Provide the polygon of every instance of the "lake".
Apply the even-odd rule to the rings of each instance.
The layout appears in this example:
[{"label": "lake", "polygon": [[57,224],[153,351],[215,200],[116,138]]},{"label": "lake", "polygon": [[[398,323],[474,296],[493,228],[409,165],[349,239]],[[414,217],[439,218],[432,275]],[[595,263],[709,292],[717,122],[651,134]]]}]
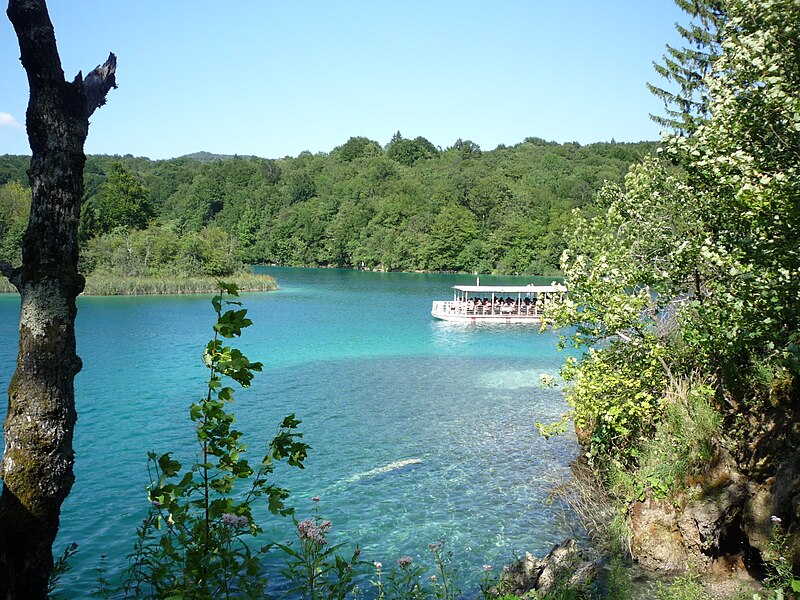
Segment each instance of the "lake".
[{"label": "lake", "polygon": [[[574,436],[563,436],[546,441],[538,436],[533,423],[554,421],[566,408],[559,390],[540,387],[540,374],[557,375],[562,358],[556,350],[556,336],[529,326],[475,326],[438,322],[430,316],[431,300],[451,298],[451,285],[475,282],[472,276],[366,272],[332,269],[261,268],[278,279],[280,291],[242,295],[254,323],[236,343],[251,359],[265,363],[250,389],[238,391],[233,409],[256,464],[284,415],[294,412],[312,449],[304,470],[278,469],[275,480],[293,491],[289,501],[300,519],[310,514],[313,496],[320,495],[319,511],[334,523],[330,541],[358,541],[366,559],[389,565],[405,554],[429,563],[428,543],[445,540],[468,587],[477,584],[483,564],[501,565],[524,551],[542,554],[572,532],[560,506],[546,502],[552,486],[569,477],[569,463],[578,452]],[[132,547],[135,528],[146,513],[146,451],[172,451],[190,461],[196,449],[187,407],[203,393],[207,373],[200,356],[210,336],[214,315],[207,296],[166,296],[158,297],[81,297],[77,324],[78,352],[85,365],[75,382],[77,408],[75,485],[63,508],[55,555],[74,540],[80,547],[62,587],[68,597],[86,597],[94,586],[101,554],[113,573]],[[0,297],[0,387],[6,389],[15,364],[19,302],[15,296]],[[292,538],[291,520],[269,517],[269,533],[284,539]],[[521,284],[532,279],[481,276],[481,284]],[[407,460],[404,468],[388,471],[382,467]],[[277,555],[269,560],[277,582]]]}]

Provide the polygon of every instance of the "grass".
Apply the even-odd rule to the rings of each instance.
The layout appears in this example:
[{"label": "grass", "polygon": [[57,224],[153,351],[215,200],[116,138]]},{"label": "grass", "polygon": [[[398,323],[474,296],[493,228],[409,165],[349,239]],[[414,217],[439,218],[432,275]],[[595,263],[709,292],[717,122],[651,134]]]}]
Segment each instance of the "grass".
[{"label": "grass", "polygon": [[[99,296],[126,295],[156,295],[179,294],[213,293],[219,290],[218,281],[222,279],[230,283],[235,283],[241,291],[271,291],[277,289],[277,284],[271,276],[248,273],[242,273],[221,278],[206,277],[127,277],[108,275],[92,274],[87,276],[84,295]],[[5,278],[0,278],[0,293],[11,293],[17,291]]]},{"label": "grass", "polygon": [[696,374],[672,383],[666,393],[664,400],[664,411],[652,437],[643,441],[638,449],[638,466],[633,470],[610,467],[609,472],[609,482],[613,495],[628,500],[642,500],[649,494],[658,499],[671,498],[685,490],[692,476],[702,473],[715,456],[715,441],[721,433],[721,416],[713,405],[713,388]]},{"label": "grass", "polygon": [[572,478],[553,489],[551,500],[557,499],[568,507],[571,514],[576,516],[581,529],[589,536],[595,548],[605,555],[630,557],[630,532],[627,517],[627,503],[609,494],[601,478],[585,461],[577,460],[572,465]]},{"label": "grass", "polygon": [[676,577],[669,585],[660,584],[656,590],[656,596],[658,600],[706,600],[711,598],[703,585],[699,576],[690,566],[685,573]]}]

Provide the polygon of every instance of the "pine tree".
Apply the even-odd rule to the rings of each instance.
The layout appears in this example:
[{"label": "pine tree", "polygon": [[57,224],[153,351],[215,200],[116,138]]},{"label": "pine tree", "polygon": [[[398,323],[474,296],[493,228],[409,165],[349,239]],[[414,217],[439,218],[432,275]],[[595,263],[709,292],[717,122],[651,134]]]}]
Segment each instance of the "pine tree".
[{"label": "pine tree", "polygon": [[726,18],[723,0],[675,0],[676,4],[692,18],[692,22],[687,28],[677,23],[675,28],[686,42],[686,48],[677,48],[667,45],[667,52],[663,59],[663,64],[653,63],[657,73],[668,82],[677,86],[679,90],[674,92],[652,84],[647,84],[649,90],[664,102],[666,116],[650,115],[651,119],[664,127],[682,134],[691,134],[707,116],[708,108],[708,97],[704,78],[709,71],[713,62],[721,53],[721,30]]}]

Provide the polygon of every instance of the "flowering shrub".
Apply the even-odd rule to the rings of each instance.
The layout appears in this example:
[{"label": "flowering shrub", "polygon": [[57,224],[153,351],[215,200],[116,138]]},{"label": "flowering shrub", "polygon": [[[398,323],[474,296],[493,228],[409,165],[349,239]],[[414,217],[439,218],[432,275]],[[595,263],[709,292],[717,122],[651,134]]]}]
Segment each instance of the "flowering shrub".
[{"label": "flowering shrub", "polygon": [[314,496],[315,507],[313,517],[294,522],[299,543],[295,547],[291,544],[277,544],[287,555],[287,565],[283,572],[292,584],[292,590],[304,599],[313,600],[345,599],[347,595],[356,593],[356,578],[364,562],[359,560],[361,552],[357,545],[349,561],[336,552],[342,545],[328,545],[327,537],[332,527],[332,522],[321,518],[318,511],[319,496]]}]

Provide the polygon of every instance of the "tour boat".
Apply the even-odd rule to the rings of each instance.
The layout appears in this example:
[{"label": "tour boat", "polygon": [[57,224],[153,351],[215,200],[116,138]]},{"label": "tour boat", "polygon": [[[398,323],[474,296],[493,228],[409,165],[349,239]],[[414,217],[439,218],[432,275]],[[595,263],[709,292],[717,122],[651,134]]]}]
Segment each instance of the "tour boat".
[{"label": "tour boat", "polygon": [[454,296],[452,301],[434,301],[431,313],[433,317],[446,321],[476,323],[500,323],[504,324],[525,323],[541,323],[544,309],[549,303],[563,299],[566,293],[566,287],[555,283],[548,285],[504,286],[482,286],[478,285],[461,285],[453,286]]}]

